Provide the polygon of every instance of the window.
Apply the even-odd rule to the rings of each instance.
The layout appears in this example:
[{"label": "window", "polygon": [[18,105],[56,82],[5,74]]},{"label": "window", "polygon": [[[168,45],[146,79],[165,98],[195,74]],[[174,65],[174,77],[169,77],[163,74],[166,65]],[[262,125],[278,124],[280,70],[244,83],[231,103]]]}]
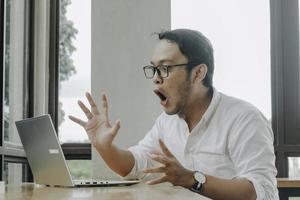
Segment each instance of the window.
[{"label": "window", "polygon": [[[4,78],[1,82],[1,103],[2,101],[1,114],[6,117],[1,120],[2,133],[0,137],[0,180],[4,180],[9,183],[18,183],[22,181],[34,181],[14,123],[16,120],[48,113],[47,107],[51,115],[57,128],[58,125],[56,122],[57,115],[52,113],[53,105],[56,105],[56,101],[52,101],[53,95],[59,90],[54,87],[58,82],[52,80],[57,80],[56,71],[57,51],[58,43],[56,39],[58,35],[57,29],[58,10],[59,0],[52,0],[49,4],[44,2],[38,1],[34,5],[28,0],[21,1],[15,0],[0,0],[1,27],[0,31],[1,37],[1,56],[1,74]],[[90,162],[85,160],[91,159],[91,149],[90,144],[83,144],[77,147],[77,144],[70,143],[62,147],[67,159],[79,159],[79,162],[84,162],[85,170],[89,169]],[[71,171],[79,171],[72,175],[76,176],[81,174],[81,177],[85,177],[90,176],[86,173],[82,173],[82,168],[78,168],[77,162],[69,162],[71,167]],[[65,0],[65,4],[70,1]],[[49,83],[47,78],[49,74]],[[49,26],[49,31],[46,28]],[[47,99],[48,96],[52,98]]]},{"label": "window", "polygon": [[89,142],[87,135],[82,127],[69,120],[68,115],[73,115],[85,119],[85,116],[76,102],[80,99],[86,103],[85,92],[90,91],[91,73],[91,1],[87,1],[83,4],[81,0],[73,0],[69,1],[65,0],[61,0],[60,9],[60,24],[59,39],[60,43],[59,50],[59,85],[58,130],[59,138],[62,143],[84,143]]},{"label": "window", "polygon": [[299,87],[300,83],[299,76],[300,72],[299,63],[299,7],[298,0],[290,1],[284,1],[276,0],[274,1],[270,1],[271,13],[271,60],[272,68],[271,72],[272,78],[272,121],[275,138],[276,162],[279,177],[298,176],[298,172],[294,167],[298,166],[300,153],[299,147],[300,141],[299,126],[300,94]]},{"label": "window", "polygon": [[25,67],[24,63],[25,61],[24,53],[25,37],[25,25],[22,19],[25,15],[25,7],[24,0],[22,3],[18,3],[15,1],[8,0],[6,1],[5,44],[5,63],[4,61],[5,69],[5,79],[4,106],[4,140],[6,141],[20,144],[20,140],[13,121],[19,120],[23,118],[26,105],[23,105],[27,103],[23,101],[24,92],[25,92],[23,87],[24,83]]},{"label": "window", "polygon": [[[298,152],[297,157],[288,157],[288,177],[297,178],[295,177],[299,178],[300,176],[300,152],[299,154]],[[299,127],[299,114],[297,114],[298,121],[297,123]],[[300,5],[298,0],[298,13],[300,9]],[[296,140],[297,144],[299,145],[299,140]],[[298,100],[298,106],[300,102],[300,101],[299,97]],[[298,37],[300,37],[300,33],[298,33]],[[297,110],[298,112],[300,107],[300,105]],[[298,92],[299,90],[299,84],[298,86]],[[295,134],[297,134],[297,132],[292,133]],[[298,66],[298,71],[299,69],[299,64]],[[293,140],[293,139],[294,138],[290,139]],[[298,24],[299,26],[299,21]]]},{"label": "window", "polygon": [[30,51],[29,41],[30,37],[29,36],[30,4],[28,0],[21,1],[15,0],[4,0],[6,1],[1,1],[0,12],[5,14],[1,16],[1,44],[5,48],[1,48],[3,57],[1,60],[1,75],[4,75],[2,80],[1,89],[2,93],[1,95],[3,120],[1,117],[1,122],[3,134],[1,134],[1,167],[0,180],[4,180],[8,183],[18,183],[24,181],[30,181],[32,177],[28,165],[14,122],[29,116],[29,108],[30,104],[29,91],[30,61],[28,52]]},{"label": "window", "polygon": [[4,165],[4,171],[5,175],[4,176],[4,180],[7,182],[5,183],[15,184],[22,183],[22,164],[16,163],[11,163],[5,162]]},{"label": "window", "polygon": [[[90,167],[81,167],[91,165],[91,147],[86,134],[83,128],[69,120],[68,115],[74,115],[78,117],[85,118],[77,104],[78,99],[85,101],[84,95],[86,91],[90,91],[90,52],[91,46],[90,41],[91,37],[90,33],[91,29],[91,1],[88,1],[83,4],[80,0],[58,0],[56,5],[51,8],[51,30],[52,37],[57,39],[51,41],[50,47],[51,51],[50,56],[52,63],[50,68],[49,95],[49,112],[55,124],[62,147],[69,167],[73,177],[86,178],[90,175],[91,171]],[[60,12],[58,16],[58,9]]]},{"label": "window", "polygon": [[289,164],[288,173],[289,171],[288,177],[295,178],[296,178],[300,177],[300,166],[299,157],[288,157],[288,166]]}]

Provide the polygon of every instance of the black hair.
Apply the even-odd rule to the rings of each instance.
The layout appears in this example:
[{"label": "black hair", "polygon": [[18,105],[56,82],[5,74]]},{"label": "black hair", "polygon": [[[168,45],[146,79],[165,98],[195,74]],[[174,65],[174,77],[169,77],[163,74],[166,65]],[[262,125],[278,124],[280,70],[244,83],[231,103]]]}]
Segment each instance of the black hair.
[{"label": "black hair", "polygon": [[206,76],[203,81],[203,85],[211,89],[212,89],[212,81],[214,69],[214,63],[213,48],[210,41],[200,32],[198,31],[187,29],[177,29],[169,31],[165,31],[158,33],[158,38],[161,40],[165,39],[171,42],[175,42],[178,46],[182,54],[187,58],[189,63],[193,63],[190,65],[188,65],[187,69],[189,73],[196,66],[200,64],[206,64],[208,69]]}]

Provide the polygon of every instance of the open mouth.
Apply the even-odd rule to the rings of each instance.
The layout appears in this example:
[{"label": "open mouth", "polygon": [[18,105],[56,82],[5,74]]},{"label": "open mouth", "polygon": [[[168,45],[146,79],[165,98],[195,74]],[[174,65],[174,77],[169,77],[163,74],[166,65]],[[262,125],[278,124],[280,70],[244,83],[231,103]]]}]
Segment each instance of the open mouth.
[{"label": "open mouth", "polygon": [[166,94],[163,94],[165,93],[160,90],[154,90],[154,93],[160,98],[161,102],[162,105],[165,106],[168,100],[168,98]]}]

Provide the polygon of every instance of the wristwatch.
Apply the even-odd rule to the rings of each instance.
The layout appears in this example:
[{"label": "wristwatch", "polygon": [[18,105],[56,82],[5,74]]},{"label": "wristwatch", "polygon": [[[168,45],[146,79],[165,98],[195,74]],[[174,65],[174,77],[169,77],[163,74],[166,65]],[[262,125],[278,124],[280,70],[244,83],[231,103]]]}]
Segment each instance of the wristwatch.
[{"label": "wristwatch", "polygon": [[193,176],[196,181],[196,183],[189,189],[192,191],[198,193],[200,193],[203,185],[206,181],[206,178],[204,174],[198,171],[195,171],[193,175]]}]

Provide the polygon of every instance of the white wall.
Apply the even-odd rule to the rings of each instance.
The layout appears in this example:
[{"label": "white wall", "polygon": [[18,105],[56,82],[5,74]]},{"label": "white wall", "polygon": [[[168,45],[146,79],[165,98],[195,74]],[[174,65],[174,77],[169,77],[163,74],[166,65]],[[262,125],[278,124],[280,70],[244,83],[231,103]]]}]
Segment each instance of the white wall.
[{"label": "white wall", "polygon": [[[121,119],[121,128],[115,142],[119,146],[125,148],[137,143],[153,125],[154,121],[161,111],[158,101],[152,91],[152,84],[151,80],[146,80],[143,73],[142,66],[150,63],[153,47],[157,41],[156,37],[150,34],[171,28],[170,0],[154,0],[150,1],[144,0],[92,0],[92,53],[91,88],[93,96],[96,98],[98,105],[101,105],[100,98],[100,93],[104,91],[108,94],[110,107],[110,118],[113,123],[119,118]],[[94,149],[92,153],[93,167],[93,174],[94,178],[98,178],[119,177],[112,174]]]}]

